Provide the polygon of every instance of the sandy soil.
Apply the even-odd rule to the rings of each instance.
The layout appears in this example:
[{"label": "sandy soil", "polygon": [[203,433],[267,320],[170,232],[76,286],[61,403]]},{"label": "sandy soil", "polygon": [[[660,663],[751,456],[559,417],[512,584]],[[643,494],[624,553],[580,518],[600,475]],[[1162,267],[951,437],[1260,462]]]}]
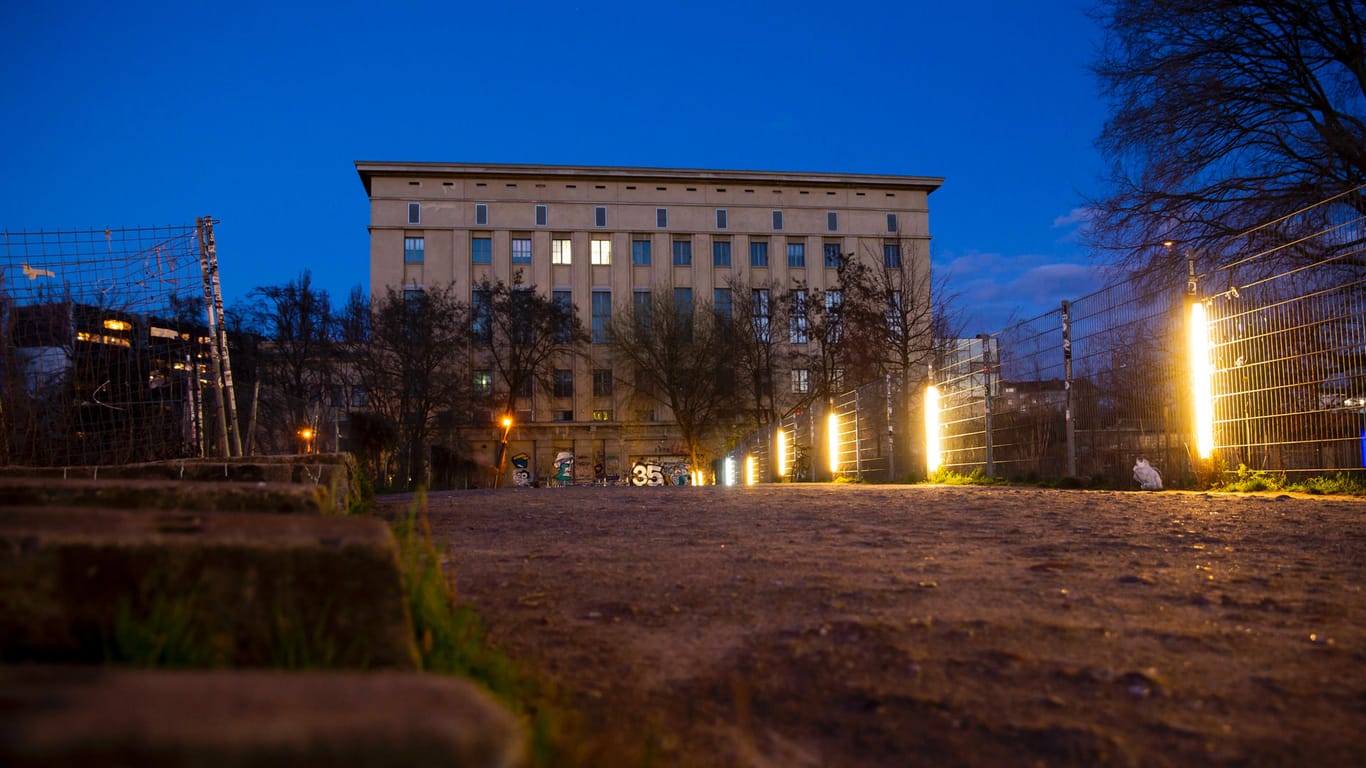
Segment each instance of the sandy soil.
[{"label": "sandy soil", "polygon": [[1366,502],[1268,495],[1078,492],[1027,489],[803,484],[752,488],[586,488],[451,492],[429,497],[433,533],[451,547],[459,593],[486,617],[494,641],[527,666],[561,682],[601,743],[589,762],[693,766],[1016,765],[1366,765]]}]

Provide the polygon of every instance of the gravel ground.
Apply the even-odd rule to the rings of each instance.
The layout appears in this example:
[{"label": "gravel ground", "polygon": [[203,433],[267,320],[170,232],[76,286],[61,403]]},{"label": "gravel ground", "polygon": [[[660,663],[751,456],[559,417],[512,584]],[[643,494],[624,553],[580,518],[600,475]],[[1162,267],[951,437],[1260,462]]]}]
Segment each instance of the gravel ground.
[{"label": "gravel ground", "polygon": [[800,484],[749,488],[570,488],[432,493],[428,503],[435,537],[450,547],[459,596],[486,617],[494,641],[525,666],[561,683],[589,734],[584,763],[696,766],[1111,765],[1366,765],[1366,502],[1271,495],[1093,492],[1006,488]]}]

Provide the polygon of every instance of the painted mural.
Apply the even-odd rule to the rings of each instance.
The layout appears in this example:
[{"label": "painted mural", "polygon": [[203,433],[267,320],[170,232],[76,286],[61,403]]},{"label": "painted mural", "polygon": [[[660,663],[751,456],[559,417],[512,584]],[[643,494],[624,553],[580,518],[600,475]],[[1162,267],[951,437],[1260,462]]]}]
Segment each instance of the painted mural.
[{"label": "painted mural", "polygon": [[520,452],[512,456],[511,461],[513,466],[512,477],[514,485],[520,487],[528,487],[532,485],[532,477],[529,468],[530,458],[528,454],[524,452]]}]

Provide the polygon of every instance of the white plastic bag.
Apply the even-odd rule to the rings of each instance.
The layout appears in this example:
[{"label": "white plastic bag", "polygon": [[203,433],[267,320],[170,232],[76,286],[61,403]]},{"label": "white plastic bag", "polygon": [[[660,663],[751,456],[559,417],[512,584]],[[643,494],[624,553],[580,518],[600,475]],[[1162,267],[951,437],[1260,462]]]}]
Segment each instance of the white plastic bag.
[{"label": "white plastic bag", "polygon": [[1162,490],[1163,486],[1162,479],[1157,470],[1151,466],[1147,460],[1141,458],[1136,460],[1133,472],[1134,479],[1140,486],[1144,490]]}]

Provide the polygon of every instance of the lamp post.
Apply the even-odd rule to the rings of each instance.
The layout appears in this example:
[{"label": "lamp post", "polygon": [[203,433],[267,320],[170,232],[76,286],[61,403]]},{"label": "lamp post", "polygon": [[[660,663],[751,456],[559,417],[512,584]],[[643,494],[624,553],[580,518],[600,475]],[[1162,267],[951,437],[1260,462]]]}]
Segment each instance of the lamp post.
[{"label": "lamp post", "polygon": [[311,453],[311,447],[314,436],[313,430],[307,426],[299,430],[298,435],[301,441],[302,449],[302,453],[307,454]]},{"label": "lamp post", "polygon": [[497,466],[497,477],[495,483],[495,487],[501,486],[508,450],[508,443],[509,433],[513,423],[512,415],[504,415],[501,420],[503,431],[500,444]]}]

